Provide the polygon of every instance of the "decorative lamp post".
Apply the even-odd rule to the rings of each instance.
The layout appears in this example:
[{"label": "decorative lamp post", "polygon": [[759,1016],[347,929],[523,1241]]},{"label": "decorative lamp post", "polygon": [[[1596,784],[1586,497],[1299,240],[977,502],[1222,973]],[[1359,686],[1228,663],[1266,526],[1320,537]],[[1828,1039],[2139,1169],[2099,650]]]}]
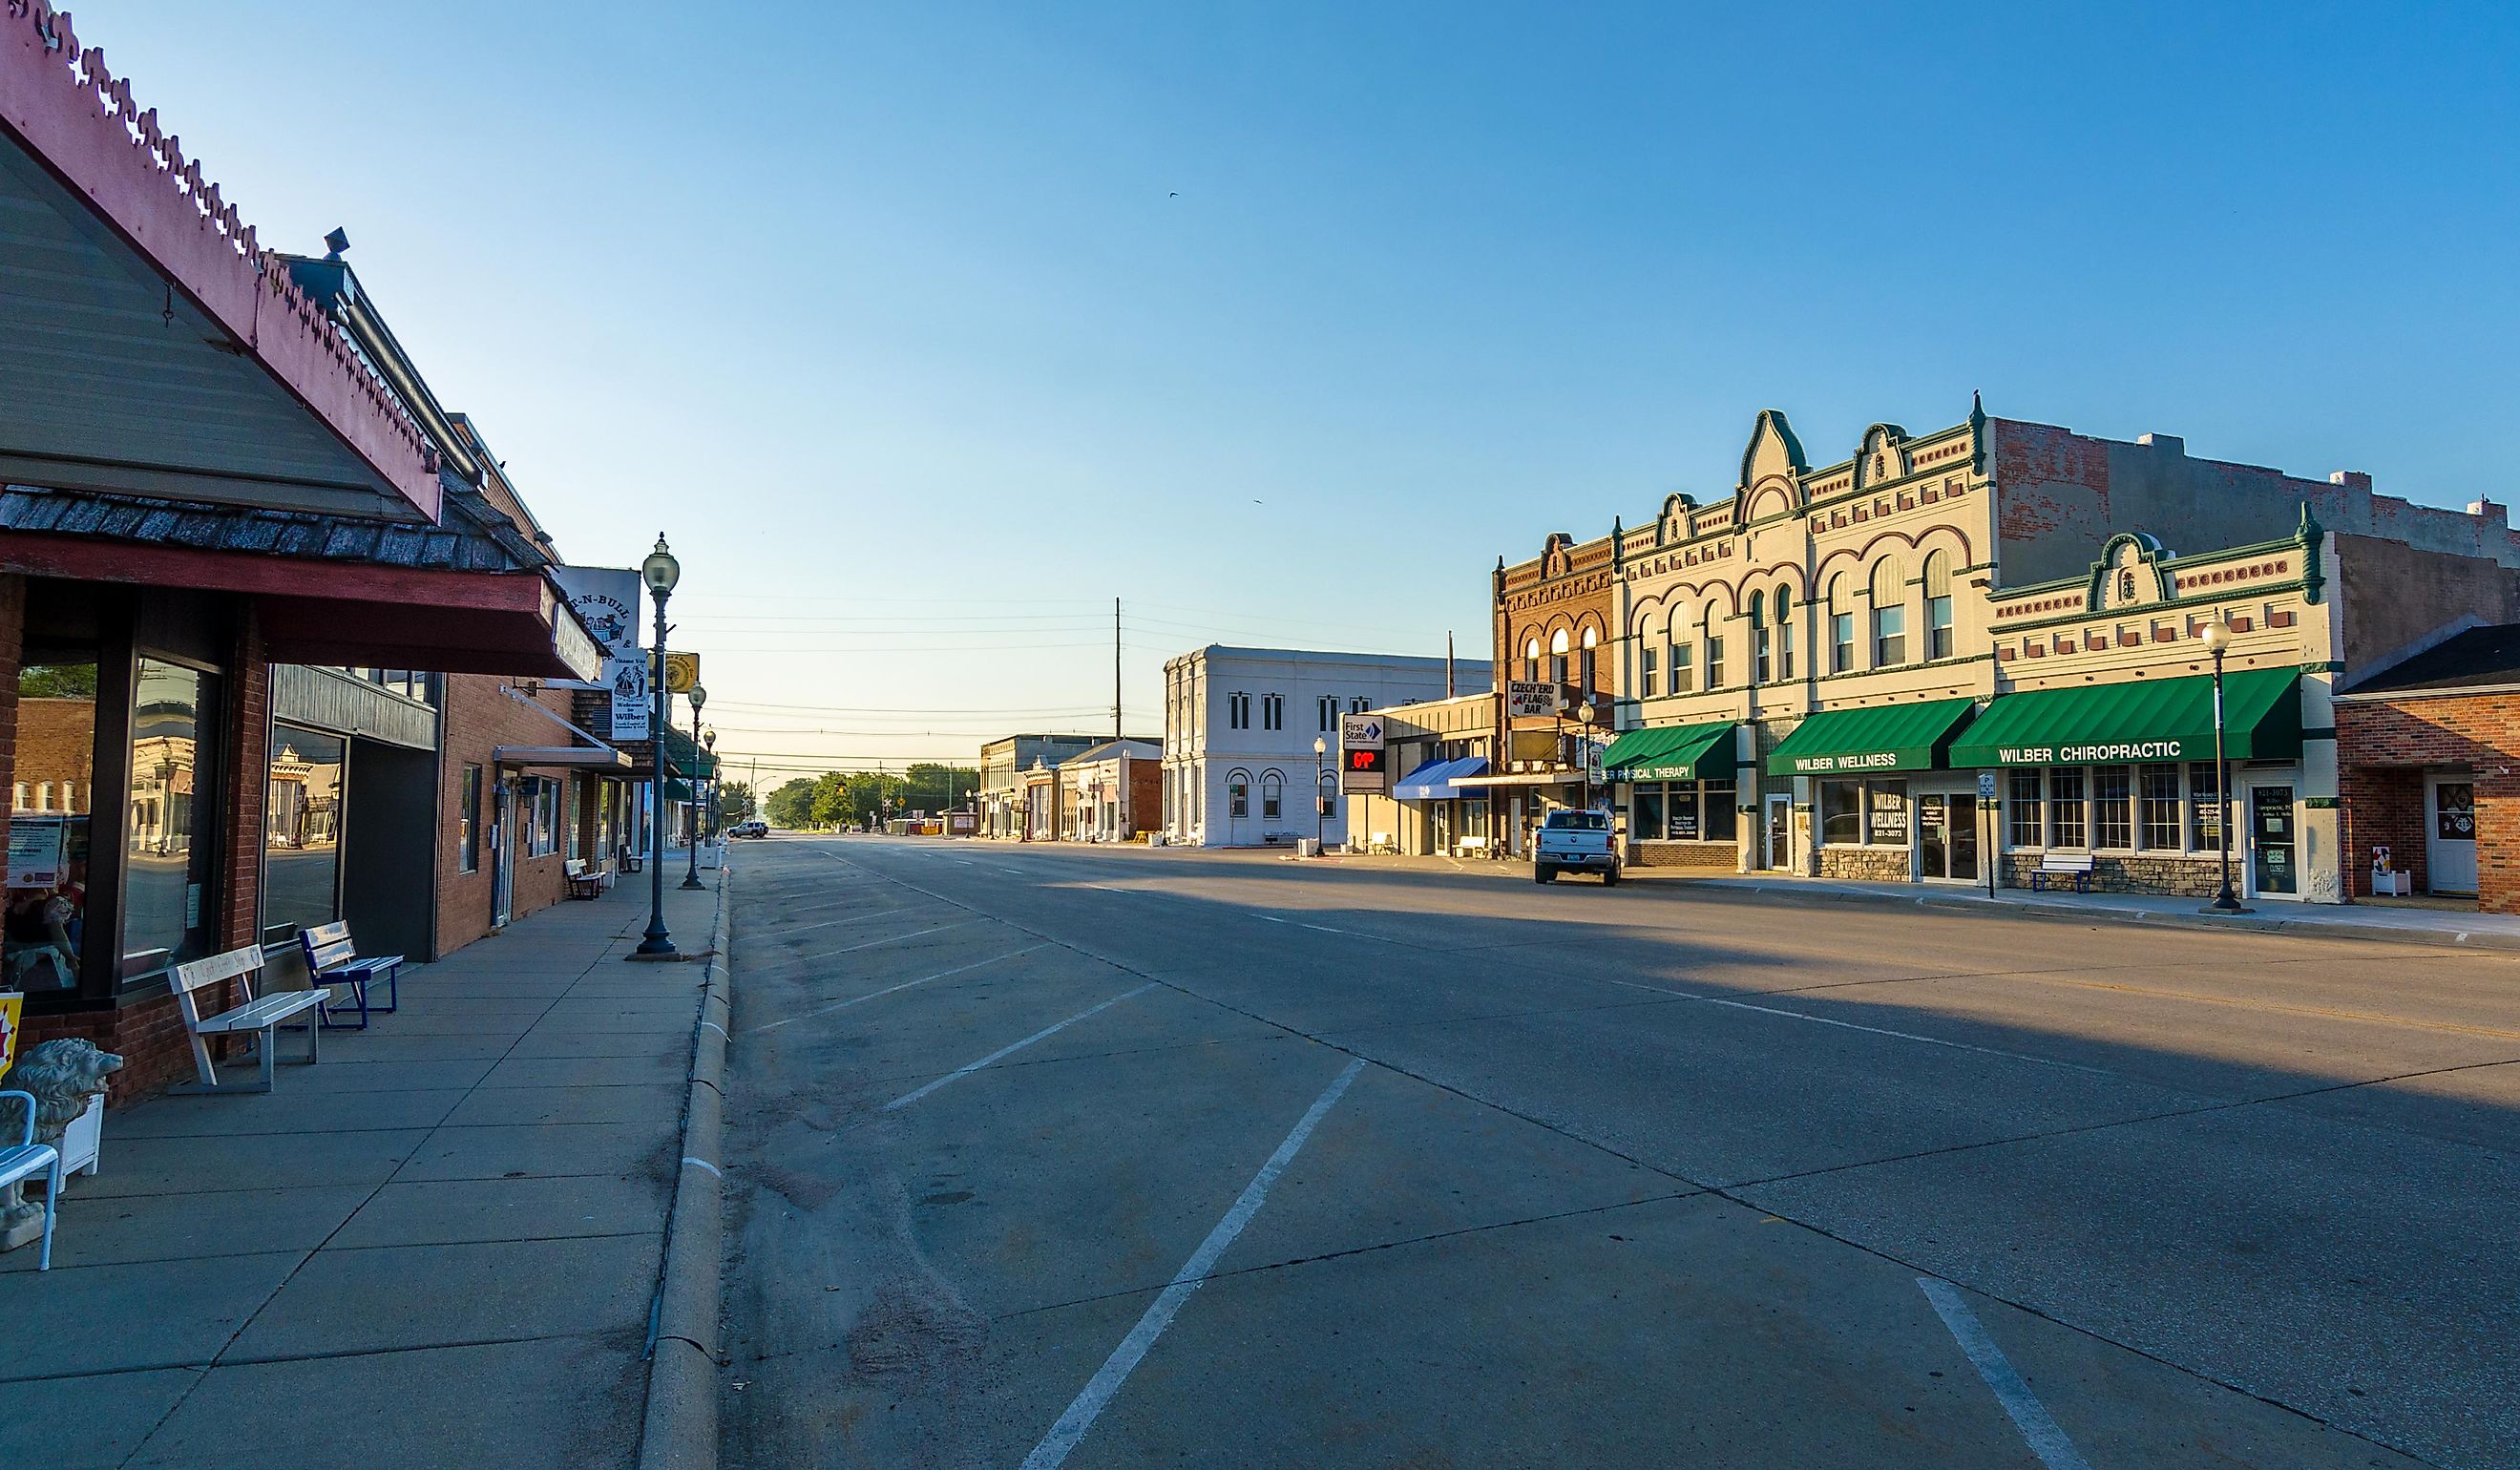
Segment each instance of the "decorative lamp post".
[{"label": "decorative lamp post", "polygon": [[1327,745],[1325,738],[1317,736],[1313,744],[1316,761],[1315,800],[1317,823],[1315,856],[1321,856],[1326,835],[1326,821],[1328,799],[1324,793]]},{"label": "decorative lamp post", "polygon": [[2232,882],[2230,834],[2234,812],[2230,799],[2226,735],[2224,690],[2225,658],[2235,632],[2220,613],[2202,636],[2213,660],[2213,712],[2216,746],[2218,835],[2221,870],[2221,892],[2201,913],[2233,914],[2249,913],[2235,897]]},{"label": "decorative lamp post", "polygon": [[678,886],[687,890],[699,890],[705,887],[698,877],[698,855],[700,843],[701,812],[698,796],[701,776],[700,714],[705,701],[705,689],[696,683],[688,693],[694,717],[695,765],[688,779],[687,790],[691,798],[690,865],[686,879]]},{"label": "decorative lamp post", "polygon": [[652,791],[649,843],[652,913],[634,956],[655,959],[677,955],[662,913],[663,803],[665,794],[664,716],[663,697],[667,601],[679,579],[679,565],[661,533],[653,550],[643,561],[641,571],[654,605],[653,640],[651,661]]},{"label": "decorative lamp post", "polygon": [[716,767],[714,748],[716,735],[713,727],[701,733],[701,743],[708,756],[710,765],[709,797],[705,810],[707,830],[711,838],[715,839],[722,824],[721,789],[719,779],[715,775]]},{"label": "decorative lamp post", "polygon": [[1583,808],[1590,811],[1593,806],[1592,778],[1594,745],[1590,735],[1597,718],[1597,708],[1589,700],[1578,710],[1577,717],[1580,725],[1577,754],[1582,774]]}]

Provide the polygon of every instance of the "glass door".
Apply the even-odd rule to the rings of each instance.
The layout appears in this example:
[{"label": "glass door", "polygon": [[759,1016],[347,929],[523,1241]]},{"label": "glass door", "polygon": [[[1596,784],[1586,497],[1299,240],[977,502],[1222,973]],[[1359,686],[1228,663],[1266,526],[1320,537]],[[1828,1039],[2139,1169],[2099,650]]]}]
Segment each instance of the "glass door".
[{"label": "glass door", "polygon": [[1765,799],[1766,817],[1765,839],[1766,853],[1765,867],[1772,870],[1787,870],[1791,863],[1791,798],[1784,794],[1772,794]]},{"label": "glass door", "polygon": [[1973,880],[1977,877],[1977,799],[1972,795],[1924,794],[1918,798],[1918,845],[1920,876],[1931,879]]},{"label": "glass door", "polygon": [[2249,869],[2252,893],[2259,896],[2293,896],[2299,892],[2297,844],[2298,836],[2292,784],[2252,784],[2248,791]]}]

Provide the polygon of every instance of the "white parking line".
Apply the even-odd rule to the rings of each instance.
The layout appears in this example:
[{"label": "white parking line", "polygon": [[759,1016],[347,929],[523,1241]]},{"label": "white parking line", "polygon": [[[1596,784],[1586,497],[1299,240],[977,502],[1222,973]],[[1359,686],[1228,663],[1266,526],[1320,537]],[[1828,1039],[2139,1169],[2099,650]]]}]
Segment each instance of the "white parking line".
[{"label": "white parking line", "polygon": [[783,962],[813,962],[876,947],[984,921],[980,918],[973,918],[870,941],[814,956],[788,958]]},{"label": "white parking line", "polygon": [[1033,945],[1013,952],[901,983],[845,1001],[825,1005],[757,1027],[748,1028],[744,1035],[749,1036],[856,1005],[878,998],[1036,951],[1047,947],[1047,943]]},{"label": "white parking line", "polygon": [[2008,1059],[2080,1071],[2101,1076],[2116,1076],[2104,1069],[2030,1054],[1993,1048],[1891,1029],[1867,1026],[1847,1021],[1697,993],[1685,992],[1610,978],[1609,983],[1679,999],[1792,1019]]},{"label": "white parking line", "polygon": [[1918,1277],[1918,1283],[1933,1308],[2022,1434],[2030,1448],[2048,1470],[2090,1470],[2088,1463],[1997,1346],[1952,1283],[1933,1277]]},{"label": "white parking line", "polygon": [[954,1071],[883,1105],[881,1111],[892,1111],[913,1102],[961,1078],[974,1072],[1117,1003],[1155,988],[1152,981],[1134,990],[1109,999]]},{"label": "white parking line", "polygon": [[1266,1162],[1236,1202],[1021,1465],[1021,1470],[1053,1470],[1062,1463],[1190,1297],[1204,1283],[1214,1266],[1263,1205],[1271,1187],[1366,1064],[1362,1057],[1352,1060],[1319,1097]]},{"label": "white parking line", "polygon": [[896,906],[892,908],[832,920],[779,929],[779,934],[795,934],[859,922],[869,918],[884,916],[900,913],[906,906]]}]

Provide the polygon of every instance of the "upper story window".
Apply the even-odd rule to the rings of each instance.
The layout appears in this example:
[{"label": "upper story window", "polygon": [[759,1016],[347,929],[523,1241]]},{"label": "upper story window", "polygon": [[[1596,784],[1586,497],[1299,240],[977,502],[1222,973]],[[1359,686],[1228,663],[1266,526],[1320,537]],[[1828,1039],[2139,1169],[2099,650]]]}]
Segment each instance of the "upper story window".
[{"label": "upper story window", "polygon": [[1318,730],[1324,734],[1333,730],[1338,714],[1338,703],[1337,696],[1331,695],[1317,696],[1317,710]]},{"label": "upper story window", "polygon": [[1249,728],[1250,716],[1250,695],[1246,692],[1229,693],[1229,728],[1235,730],[1244,730]]},{"label": "upper story window", "polygon": [[1873,666],[1880,669],[1907,662],[1907,607],[1905,601],[1906,589],[1900,564],[1894,557],[1884,557],[1874,567],[1871,581],[1874,652]]},{"label": "upper story window", "polygon": [[1748,615],[1753,643],[1752,684],[1767,684],[1774,678],[1772,633],[1765,617],[1766,603],[1764,593],[1752,592],[1748,605]]},{"label": "upper story window", "polygon": [[1670,669],[1670,691],[1674,694],[1685,694],[1692,691],[1694,687],[1693,645],[1683,639],[1675,638],[1668,646]]},{"label": "upper story window", "polygon": [[1596,688],[1596,675],[1598,652],[1598,629],[1587,627],[1582,636],[1580,658],[1580,684],[1588,693]]},{"label": "upper story window", "polygon": [[1523,679],[1527,682],[1538,682],[1540,675],[1540,644],[1535,638],[1527,641],[1524,651],[1523,668]]},{"label": "upper story window", "polygon": [[1270,693],[1263,696],[1263,724],[1265,730],[1276,731],[1283,729],[1284,698],[1282,694]]},{"label": "upper story window", "polygon": [[1552,635],[1551,644],[1550,678],[1554,683],[1561,686],[1568,684],[1570,642],[1565,630],[1561,629]]},{"label": "upper story window", "polygon": [[1652,698],[1659,694],[1658,650],[1649,646],[1640,649],[1640,693],[1642,697]]},{"label": "upper story window", "polygon": [[1349,713],[1361,714],[1367,712],[1371,706],[1368,698],[1364,696],[1352,696],[1349,702]]},{"label": "upper story window", "polygon": [[1949,658],[1955,651],[1954,605],[1951,590],[1951,571],[1948,554],[1937,552],[1927,557],[1924,576],[1926,658],[1931,659]]},{"label": "upper story window", "polygon": [[1794,676],[1794,625],[1792,621],[1792,595],[1788,589],[1780,587],[1775,593],[1774,619],[1778,678],[1790,681]]}]

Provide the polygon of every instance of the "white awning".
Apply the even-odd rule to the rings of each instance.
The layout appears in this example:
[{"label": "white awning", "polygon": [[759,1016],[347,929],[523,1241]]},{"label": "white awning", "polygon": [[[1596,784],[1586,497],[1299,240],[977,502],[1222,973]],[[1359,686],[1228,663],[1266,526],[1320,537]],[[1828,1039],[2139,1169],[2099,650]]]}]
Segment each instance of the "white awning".
[{"label": "white awning", "polygon": [[1583,772],[1572,770],[1559,772],[1493,775],[1453,779],[1451,784],[1456,788],[1495,786],[1532,787],[1581,784],[1586,778]]},{"label": "white awning", "polygon": [[634,770],[633,764],[627,755],[612,747],[567,746],[556,747],[499,746],[493,750],[494,762],[502,766],[528,767],[556,767]]}]

